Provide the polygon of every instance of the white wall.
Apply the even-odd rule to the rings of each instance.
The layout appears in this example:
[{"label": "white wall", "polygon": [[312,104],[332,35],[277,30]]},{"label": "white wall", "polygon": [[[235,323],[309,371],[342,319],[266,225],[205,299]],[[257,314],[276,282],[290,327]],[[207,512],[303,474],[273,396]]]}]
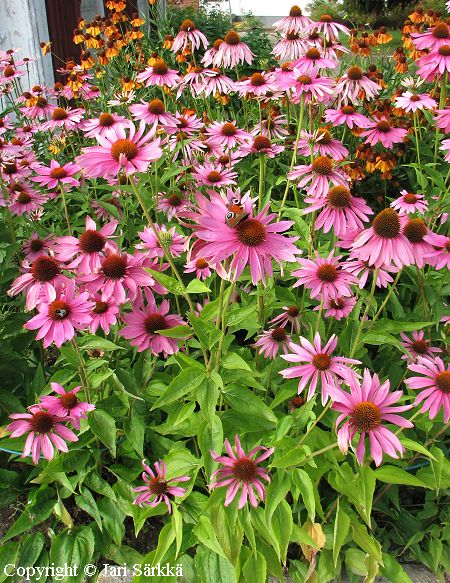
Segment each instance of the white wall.
[{"label": "white wall", "polygon": [[[54,80],[50,55],[41,57],[40,41],[49,41],[45,4],[45,0],[0,0],[0,50],[5,51],[12,48],[22,48],[17,58],[28,57],[38,57],[38,61],[29,64],[31,85],[53,85]],[[24,90],[28,89],[27,77],[23,77],[22,84]]]}]

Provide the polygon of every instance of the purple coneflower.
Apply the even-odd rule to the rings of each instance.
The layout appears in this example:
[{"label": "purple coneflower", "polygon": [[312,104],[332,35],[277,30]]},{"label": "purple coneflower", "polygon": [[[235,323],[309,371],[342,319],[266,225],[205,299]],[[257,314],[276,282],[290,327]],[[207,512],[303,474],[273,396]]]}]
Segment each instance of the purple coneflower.
[{"label": "purple coneflower", "polygon": [[419,376],[411,377],[405,380],[405,384],[412,389],[425,389],[417,397],[414,404],[416,405],[423,402],[421,413],[428,411],[430,419],[434,419],[443,406],[444,422],[447,423],[450,418],[450,369],[444,365],[443,360],[439,357],[431,358],[418,355],[416,363],[409,363],[408,368],[412,371],[424,376]]},{"label": "purple coneflower", "polygon": [[[274,448],[267,448],[263,446],[257,446],[252,449],[246,454],[242,448],[238,435],[235,435],[235,452],[227,438],[224,443],[228,456],[222,456],[211,450],[211,455],[214,461],[220,463],[223,467],[215,471],[211,476],[215,481],[209,485],[210,489],[214,489],[218,487],[227,487],[227,491],[225,501],[225,506],[228,506],[234,499],[241,487],[241,494],[239,499],[238,508],[242,510],[248,499],[253,507],[257,507],[258,503],[257,497],[263,501],[265,498],[265,488],[262,481],[270,482],[270,477],[266,469],[259,466],[260,462],[268,458],[274,452]],[[253,457],[259,452],[263,452],[255,458]]]},{"label": "purple coneflower", "polygon": [[405,190],[400,191],[401,196],[393,201],[390,206],[396,210],[400,213],[405,214],[424,214],[428,209],[428,203],[425,199],[424,195],[411,193]]},{"label": "purple coneflower", "polygon": [[273,360],[277,355],[281,348],[286,355],[287,351],[287,346],[290,339],[283,327],[276,327],[263,332],[257,339],[253,346],[257,348],[258,354],[261,354],[267,358]]},{"label": "purple coneflower", "polygon": [[190,480],[190,476],[180,476],[169,479],[166,478],[167,469],[164,461],[154,462],[155,472],[142,459],[142,464],[144,471],[141,476],[147,485],[133,488],[133,492],[141,492],[133,502],[141,507],[146,506],[156,507],[163,501],[166,505],[170,515],[171,509],[169,495],[180,497],[185,494],[186,489],[176,486],[175,483],[180,482],[186,482]]}]

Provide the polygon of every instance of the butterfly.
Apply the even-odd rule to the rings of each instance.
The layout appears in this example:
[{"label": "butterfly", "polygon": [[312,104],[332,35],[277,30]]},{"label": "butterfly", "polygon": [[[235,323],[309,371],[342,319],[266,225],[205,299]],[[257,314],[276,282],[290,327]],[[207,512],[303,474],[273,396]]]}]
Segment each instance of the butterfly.
[{"label": "butterfly", "polygon": [[55,312],[56,316],[57,316],[62,319],[63,318],[67,315],[67,310],[63,309],[56,309]]},{"label": "butterfly", "polygon": [[249,214],[241,203],[240,199],[235,197],[231,201],[227,206],[228,211],[225,216],[225,221],[228,226],[232,228],[236,227],[241,221],[247,218]]}]

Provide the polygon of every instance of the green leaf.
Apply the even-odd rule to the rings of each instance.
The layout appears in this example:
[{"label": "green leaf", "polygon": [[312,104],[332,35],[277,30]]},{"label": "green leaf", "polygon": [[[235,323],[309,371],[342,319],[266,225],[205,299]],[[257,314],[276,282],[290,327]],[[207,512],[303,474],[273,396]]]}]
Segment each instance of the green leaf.
[{"label": "green leaf", "polygon": [[125,528],[124,524],[125,514],[120,508],[117,503],[107,498],[101,498],[97,504],[104,527],[118,547],[121,545],[125,532]]},{"label": "green leaf", "polygon": [[88,420],[89,425],[92,431],[98,438],[110,451],[113,457],[116,457],[116,427],[114,418],[112,417],[104,411],[97,409],[90,413]]},{"label": "green leaf", "polygon": [[192,331],[190,327],[186,325],[180,325],[174,327],[156,331],[160,335],[172,338],[186,338],[192,335]]},{"label": "green leaf", "polygon": [[379,542],[367,532],[367,528],[362,524],[356,521],[357,520],[352,520],[351,523],[353,534],[353,539],[356,544],[367,553],[375,560],[379,563],[383,564],[381,549]]},{"label": "green leaf", "polygon": [[315,519],[315,505],[314,486],[311,479],[305,470],[299,469],[294,470],[294,476],[293,480],[296,485],[299,489],[305,506],[307,510],[309,517],[313,523]]},{"label": "green leaf", "polygon": [[193,530],[194,533],[200,542],[207,547],[216,554],[217,554],[226,559],[226,556],[219,542],[214,529],[208,517],[204,515],[202,515]]},{"label": "green leaf", "polygon": [[210,450],[213,450],[217,452],[221,451],[223,443],[223,431],[221,419],[216,415],[214,415],[209,424],[206,420],[200,427],[198,433],[198,444],[203,457],[204,466],[207,474],[207,478],[210,479],[212,472],[216,470],[218,466],[218,463],[214,462],[210,454]]},{"label": "green leaf", "polygon": [[46,520],[50,515],[57,502],[54,491],[47,488],[48,487],[43,487],[44,489],[39,491],[34,502],[26,507],[24,511],[3,537],[2,543],[24,532]]},{"label": "green leaf", "polygon": [[[0,583],[4,583],[6,581],[12,581],[11,577],[14,571],[14,567],[19,551],[19,546],[20,546],[18,542],[9,542],[0,546],[0,566],[2,567],[0,570]],[[7,570],[6,565],[14,565]]]},{"label": "green leaf", "polygon": [[387,483],[414,486],[425,488],[428,486],[424,482],[408,472],[396,466],[390,465],[385,465],[380,468],[376,469],[374,473],[377,480]]},{"label": "green leaf", "polygon": [[202,346],[209,350],[212,350],[222,336],[222,332],[211,322],[206,321],[205,319],[199,318],[191,314],[189,316],[189,320],[194,330],[195,334]]},{"label": "green leaf", "polygon": [[81,350],[101,350],[108,351],[123,350],[124,348],[115,344],[108,340],[94,335],[90,335],[79,340],[79,345]]},{"label": "green leaf", "polygon": [[157,399],[152,408],[152,410],[162,407],[175,401],[178,401],[189,394],[201,384],[205,377],[205,370],[195,367],[190,367],[180,372],[172,381],[167,388],[162,396]]},{"label": "green leaf", "polygon": [[267,489],[265,504],[265,519],[267,524],[270,524],[273,513],[278,505],[285,497],[290,488],[290,476],[285,472],[281,471],[277,471]]},{"label": "green leaf", "polygon": [[169,549],[175,540],[176,534],[172,523],[169,523],[164,526],[160,532],[158,539],[158,543],[153,561],[153,564],[161,563],[166,555]]},{"label": "green leaf", "polygon": [[148,268],[144,269],[149,272],[152,276],[158,282],[170,292],[176,295],[183,295],[184,291],[183,287],[180,282],[176,279],[158,271]]},{"label": "green leaf", "polygon": [[[249,417],[253,416],[257,418],[262,418],[266,420],[275,427],[277,422],[277,418],[274,413],[262,400],[249,390],[237,384],[234,383],[229,385],[224,389],[223,394],[225,401],[236,411],[244,413]],[[257,427],[257,421],[255,420],[256,425]]]},{"label": "green leaf", "polygon": [[39,532],[37,533],[31,534],[24,538],[22,542],[18,559],[17,566],[24,567],[22,568],[32,567],[38,559],[45,544],[45,536]]},{"label": "green leaf", "polygon": [[247,583],[266,583],[266,574],[267,570],[265,557],[258,551],[255,552],[253,552],[245,563],[243,567],[243,572],[245,579]]},{"label": "green leaf", "polygon": [[404,447],[409,450],[415,451],[424,455],[429,458],[434,460],[436,459],[429,450],[428,450],[420,444],[408,438],[399,435],[399,440]]},{"label": "green leaf", "polygon": [[189,293],[206,293],[211,292],[210,288],[204,284],[201,280],[195,279],[191,281],[190,281],[185,290]]},{"label": "green leaf", "polygon": [[221,363],[224,368],[229,369],[239,369],[246,370],[252,372],[251,368],[243,358],[234,352],[228,352],[224,358],[223,358]]},{"label": "green leaf", "polygon": [[183,534],[183,521],[182,516],[177,507],[176,504],[172,503],[172,518],[173,528],[175,533],[176,543],[176,551],[175,558],[177,558],[180,551],[182,542]]},{"label": "green leaf", "polygon": [[416,331],[426,327],[433,326],[435,322],[424,321],[414,322],[398,322],[384,318],[379,320],[372,326],[371,331],[375,333],[378,332],[385,333],[398,334],[401,332]]},{"label": "green leaf", "polygon": [[206,583],[206,582],[223,583],[236,583],[236,576],[234,567],[226,558],[205,547],[199,546],[195,556],[195,564],[200,581]]},{"label": "green leaf", "polygon": [[52,544],[50,554],[50,561],[57,565],[77,566],[77,575],[64,577],[59,580],[63,583],[81,583],[84,579],[84,567],[91,562],[94,550],[95,543],[93,531],[88,527],[84,526],[70,531],[63,531],[52,539]]},{"label": "green leaf", "polygon": [[382,554],[384,565],[381,570],[381,574],[385,577],[390,581],[395,581],[395,583],[413,583],[410,578],[401,566],[392,555],[387,553]]},{"label": "green leaf", "polygon": [[338,557],[339,557],[342,546],[345,542],[349,531],[350,523],[350,517],[345,512],[342,508],[339,497],[338,500],[337,509],[334,527],[333,540],[333,559],[334,565],[336,568]]},{"label": "green leaf", "polygon": [[100,531],[102,531],[103,527],[100,513],[98,509],[97,504],[92,494],[88,488],[84,488],[83,490],[80,490],[81,494],[75,497],[75,501],[78,507],[82,509],[94,519],[98,526]]}]

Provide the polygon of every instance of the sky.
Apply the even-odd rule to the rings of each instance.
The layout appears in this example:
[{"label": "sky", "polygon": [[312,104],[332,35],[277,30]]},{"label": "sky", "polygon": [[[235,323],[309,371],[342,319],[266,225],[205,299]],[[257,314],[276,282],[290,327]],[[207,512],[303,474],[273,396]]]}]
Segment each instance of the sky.
[{"label": "sky", "polygon": [[[231,4],[232,12],[237,15],[250,11],[256,16],[283,16],[288,15],[290,9],[293,4],[297,4],[304,10],[308,0],[231,0]],[[220,6],[223,10],[228,11],[228,0],[220,2]]]}]

